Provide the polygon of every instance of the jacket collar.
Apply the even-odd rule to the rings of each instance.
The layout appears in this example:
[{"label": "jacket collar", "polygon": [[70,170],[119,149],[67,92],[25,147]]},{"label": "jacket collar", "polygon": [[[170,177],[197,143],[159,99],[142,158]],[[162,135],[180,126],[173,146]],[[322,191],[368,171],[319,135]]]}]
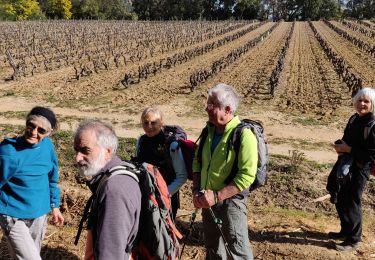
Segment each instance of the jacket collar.
[{"label": "jacket collar", "polygon": [[[225,135],[229,132],[230,132],[241,122],[238,116],[234,116],[225,126],[224,132],[223,135]],[[210,131],[214,131],[215,127],[212,123],[208,122],[207,121],[207,125]]]}]

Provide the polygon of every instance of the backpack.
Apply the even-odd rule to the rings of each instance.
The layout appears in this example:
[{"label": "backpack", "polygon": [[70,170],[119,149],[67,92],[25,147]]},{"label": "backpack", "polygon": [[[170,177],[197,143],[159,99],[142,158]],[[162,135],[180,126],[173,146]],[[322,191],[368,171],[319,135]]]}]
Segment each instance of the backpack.
[{"label": "backpack", "polygon": [[[369,134],[370,134],[371,130],[374,126],[375,124],[375,120],[373,120],[368,123],[368,124],[364,129],[364,140],[366,141]],[[374,176],[375,176],[375,163],[373,163],[370,170],[370,174]],[[349,122],[351,123],[353,122],[355,118],[352,118],[354,119]]]},{"label": "backpack", "polygon": [[196,142],[187,139],[187,135],[186,133],[180,126],[176,125],[167,125],[163,127],[163,131],[166,139],[166,144],[168,148],[172,142],[177,141],[179,145],[178,145],[177,149],[181,148],[182,154],[184,159],[185,165],[188,175],[188,179],[191,180],[193,179],[193,173],[192,166],[195,153],[197,146]]},{"label": "backpack", "polygon": [[[231,172],[225,181],[226,185],[233,181],[238,171],[238,155],[240,147],[240,141],[243,130],[247,128],[251,130],[255,136],[257,140],[258,160],[256,176],[254,181],[249,188],[249,191],[252,191],[257,188],[264,185],[266,181],[267,175],[267,165],[269,161],[269,156],[268,147],[264,137],[264,129],[261,123],[250,119],[243,119],[240,124],[235,127],[231,134],[229,138],[230,142],[228,142],[228,151],[231,145],[236,153],[236,155]],[[199,162],[201,161],[202,155],[203,145],[208,134],[208,129],[206,126],[202,131],[201,136],[197,139],[200,139],[197,156]]]},{"label": "backpack", "polygon": [[[139,228],[136,239],[135,246],[131,251],[132,259],[138,260],[147,259],[154,259],[171,260],[178,259],[180,246],[178,240],[183,237],[176,227],[171,216],[171,203],[168,191],[167,186],[162,176],[156,167],[147,163],[136,165],[125,161],[124,165],[117,166],[113,168],[100,180],[96,193],[91,196],[85,209],[89,206],[89,209],[93,200],[92,197],[97,195],[104,184],[113,176],[120,174],[127,175],[135,179],[139,184],[142,195]],[[88,214],[84,212],[76,238],[75,243],[76,245],[84,222],[87,218]]]}]

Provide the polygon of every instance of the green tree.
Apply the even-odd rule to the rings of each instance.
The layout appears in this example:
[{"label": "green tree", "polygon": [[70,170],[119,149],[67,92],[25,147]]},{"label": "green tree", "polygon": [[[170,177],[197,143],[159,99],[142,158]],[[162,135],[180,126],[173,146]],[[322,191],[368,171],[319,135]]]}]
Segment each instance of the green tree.
[{"label": "green tree", "polygon": [[163,9],[166,5],[164,0],[134,0],[132,4],[135,12],[136,12],[139,18],[143,20],[156,20],[165,19],[165,10]]},{"label": "green tree", "polygon": [[[330,18],[338,16],[339,12],[339,2],[336,0],[267,0],[263,1],[269,9],[268,13],[271,15],[274,20],[278,20],[283,19],[288,21],[299,20],[305,20],[309,19],[316,20],[322,18]],[[264,11],[261,12],[265,13]]]},{"label": "green tree", "polygon": [[347,2],[347,6],[349,13],[350,16],[358,19],[362,19],[366,18],[367,19],[374,18],[375,16],[375,1],[373,0],[351,0]]},{"label": "green tree", "polygon": [[258,18],[258,14],[260,10],[261,2],[261,0],[238,0],[234,7],[234,14],[236,18],[241,19],[254,19]]},{"label": "green tree", "polygon": [[71,8],[72,14],[72,18],[77,19],[99,19],[100,17],[100,9],[99,2],[96,0],[72,0],[72,10]]},{"label": "green tree", "polygon": [[46,15],[48,17],[53,19],[57,18],[58,19],[70,19],[72,15],[71,11],[72,5],[71,1],[69,0],[40,0],[40,4],[42,8],[42,10]]},{"label": "green tree", "polygon": [[36,0],[2,0],[0,3],[0,19],[5,20],[22,20],[39,19],[44,18],[44,16],[40,9],[39,4]]},{"label": "green tree", "polygon": [[321,4],[319,16],[321,18],[330,19],[336,17],[338,17],[340,14],[340,5],[338,2],[337,4],[333,1],[323,1],[322,6]]},{"label": "green tree", "polygon": [[115,20],[126,19],[130,19],[134,20],[138,18],[132,10],[131,6],[127,4],[122,0],[72,0],[72,11],[74,19],[111,19]]}]

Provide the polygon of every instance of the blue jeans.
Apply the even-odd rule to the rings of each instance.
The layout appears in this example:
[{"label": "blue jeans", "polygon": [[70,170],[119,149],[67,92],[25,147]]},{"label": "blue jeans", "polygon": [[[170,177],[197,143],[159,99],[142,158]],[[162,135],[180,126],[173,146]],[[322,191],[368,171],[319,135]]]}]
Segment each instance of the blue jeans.
[{"label": "blue jeans", "polygon": [[[248,235],[248,226],[246,198],[238,199],[240,198],[231,198],[217,204],[211,208],[216,218],[221,219],[222,223],[220,226],[224,236],[228,244],[228,248],[233,256],[234,260],[253,260],[253,255]],[[230,259],[230,256],[227,256],[226,248],[223,239],[219,230],[213,219],[210,209],[203,209],[202,212],[205,240],[206,252],[206,259],[211,260],[215,260]]]}]

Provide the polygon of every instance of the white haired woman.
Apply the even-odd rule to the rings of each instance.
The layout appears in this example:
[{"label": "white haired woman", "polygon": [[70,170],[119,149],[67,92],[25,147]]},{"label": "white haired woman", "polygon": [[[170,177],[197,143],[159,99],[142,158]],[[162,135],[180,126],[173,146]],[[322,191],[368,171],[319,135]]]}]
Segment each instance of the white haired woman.
[{"label": "white haired woman", "polygon": [[41,259],[40,254],[41,245],[47,226],[47,213],[52,212],[53,223],[57,225],[63,225],[64,219],[59,209],[60,201],[60,190],[58,186],[58,163],[54,148],[52,141],[48,137],[57,126],[57,121],[55,115],[52,110],[44,107],[34,107],[29,113],[26,118],[26,127],[23,135],[12,138],[5,138],[0,145],[0,225],[8,242],[11,255],[15,259]]},{"label": "white haired woman", "polygon": [[343,242],[335,246],[338,251],[351,251],[357,249],[361,240],[362,232],[362,215],[361,200],[364,189],[369,177],[371,168],[375,160],[375,127],[373,127],[375,120],[374,112],[375,110],[375,90],[371,88],[362,88],[353,98],[353,103],[356,113],[350,117],[345,129],[342,139],[335,142],[333,146],[338,154],[348,154],[353,158],[353,162],[349,169],[346,180],[341,186],[337,195],[336,208],[340,220],[341,228],[340,232],[329,232],[329,237],[335,239],[343,240]]},{"label": "white haired woman", "polygon": [[179,190],[186,181],[187,179],[187,171],[185,165],[185,163],[181,149],[177,149],[179,143],[175,141],[168,143],[164,132],[165,128],[162,111],[155,107],[148,107],[142,112],[141,119],[142,126],[145,133],[138,140],[136,146],[136,156],[134,159],[141,163],[146,162],[154,165],[158,167],[162,175],[168,186],[168,190],[171,197],[172,216],[174,220],[176,216],[178,208],[180,207],[179,194]]}]

